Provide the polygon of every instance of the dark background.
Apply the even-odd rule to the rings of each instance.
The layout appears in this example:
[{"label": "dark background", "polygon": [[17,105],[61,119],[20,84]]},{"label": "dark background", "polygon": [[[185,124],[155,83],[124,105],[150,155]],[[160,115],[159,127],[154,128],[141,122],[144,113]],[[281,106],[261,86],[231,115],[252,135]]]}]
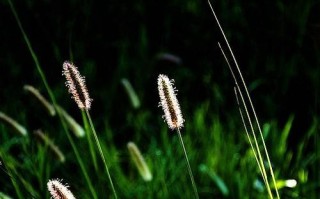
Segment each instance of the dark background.
[{"label": "dark background", "polygon": [[[18,15],[51,85],[60,103],[66,106],[75,106],[70,100],[64,100],[67,91],[61,88],[64,83],[61,73],[63,61],[72,59],[86,77],[88,86],[94,102],[92,110],[97,118],[106,117],[121,123],[122,111],[127,108],[127,100],[119,81],[123,77],[128,78],[140,96],[144,107],[157,110],[156,78],[159,73],[163,73],[176,80],[176,84],[180,91],[180,97],[188,112],[200,103],[208,99],[212,100],[212,111],[223,116],[235,108],[232,78],[216,42],[221,42],[226,51],[226,46],[208,5],[207,1],[180,0],[156,2],[144,1],[47,1],[14,1]],[[299,135],[309,127],[313,117],[319,114],[319,82],[320,6],[319,1],[270,1],[266,2],[246,1],[212,1],[213,5],[233,49],[253,97],[255,106],[262,120],[275,118],[282,124],[292,113],[297,117],[293,135]],[[23,108],[25,97],[21,89],[24,84],[32,84],[44,91],[44,88],[25,43],[7,3],[3,1],[1,5],[0,39],[1,95],[0,106],[4,109]],[[162,53],[168,53],[180,59],[179,63],[159,58]]]}]

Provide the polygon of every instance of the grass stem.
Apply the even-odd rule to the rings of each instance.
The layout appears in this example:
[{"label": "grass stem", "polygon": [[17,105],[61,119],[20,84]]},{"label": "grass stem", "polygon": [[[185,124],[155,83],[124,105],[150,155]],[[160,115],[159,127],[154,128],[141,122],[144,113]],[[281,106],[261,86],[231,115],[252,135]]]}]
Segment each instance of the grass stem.
[{"label": "grass stem", "polygon": [[93,186],[84,165],[80,155],[74,142],[68,130],[65,122],[62,116],[61,112],[58,108],[55,97],[46,79],[46,77],[41,67],[37,57],[33,49],[28,37],[23,28],[21,22],[17,13],[11,0],[7,0],[13,14],[21,32],[25,42],[32,57],[42,81],[44,84],[52,102],[57,112],[63,128],[66,134],[74,152],[83,174],[94,199],[98,199],[96,193],[93,188]]},{"label": "grass stem", "polygon": [[92,142],[92,138],[90,133],[90,129],[91,129],[87,119],[85,111],[81,111],[82,115],[82,117],[85,129],[87,141],[88,143],[91,156],[93,162],[93,166],[94,166],[96,172],[98,173],[98,167],[96,155],[94,148],[94,146]]},{"label": "grass stem", "polygon": [[[212,12],[220,30],[227,45],[233,60],[236,67],[241,80],[243,86],[245,90],[246,96],[249,102],[251,110],[252,110],[254,117],[255,120],[257,124],[259,133],[263,144],[263,148],[266,156],[272,178],[276,193],[278,199],[280,199],[273,170],[272,166],[268,153],[264,140],[261,129],[255,110],[250,96],[245,82],[233,52],[231,48],[223,30],[218,19],[210,2],[210,0],[208,0],[209,5]],[[260,160],[262,163],[262,168],[264,167],[263,162],[264,161]],[[258,156],[259,154],[259,149],[257,146]],[[254,139],[256,139],[255,136],[254,132],[253,130]],[[248,119],[250,119],[249,115],[248,114]],[[239,90],[241,96],[241,90]]]},{"label": "grass stem", "polygon": [[188,169],[188,170],[192,184],[194,192],[196,198],[199,199],[199,197],[196,185],[194,179],[193,175],[189,161],[186,150],[184,144],[179,128],[177,128],[177,132],[180,140],[181,146],[182,146],[186,161]]},{"label": "grass stem", "polygon": [[94,127],[89,111],[86,108],[86,114],[88,118],[90,126],[96,142],[99,152],[105,166],[105,167],[110,184],[114,195],[116,199],[118,198],[117,195],[117,194],[115,190],[113,182],[109,171],[108,166],[105,159],[100,143]]}]

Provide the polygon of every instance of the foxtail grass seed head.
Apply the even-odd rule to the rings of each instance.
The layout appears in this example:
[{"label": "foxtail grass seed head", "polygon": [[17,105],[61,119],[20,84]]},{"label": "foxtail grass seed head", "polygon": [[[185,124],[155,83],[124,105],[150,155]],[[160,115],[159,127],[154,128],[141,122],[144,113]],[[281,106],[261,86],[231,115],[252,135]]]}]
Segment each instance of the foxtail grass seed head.
[{"label": "foxtail grass seed head", "polygon": [[64,155],[57,145],[55,145],[53,141],[45,134],[40,130],[35,130],[34,133],[37,137],[41,139],[41,141],[43,141],[56,156],[61,163],[64,163],[65,161],[65,157]]},{"label": "foxtail grass seed head", "polygon": [[68,88],[69,93],[71,93],[73,98],[77,104],[79,108],[85,110],[89,110],[91,106],[92,99],[90,99],[89,94],[87,90],[85,82],[85,78],[81,76],[77,68],[73,63],[66,61],[63,63],[63,76],[65,76],[66,80],[66,85]]},{"label": "foxtail grass seed head", "polygon": [[85,136],[85,131],[81,125],[72,117],[61,107],[59,106],[57,106],[57,108],[60,112],[62,116],[65,120],[69,129],[73,132],[76,137],[81,138]]},{"label": "foxtail grass seed head", "polygon": [[135,143],[131,142],[130,141],[127,145],[127,147],[129,151],[130,155],[136,166],[140,174],[144,181],[151,181],[152,179],[152,175],[143,157]]},{"label": "foxtail grass seed head", "polygon": [[51,116],[55,116],[56,112],[54,108],[45,98],[39,91],[39,90],[30,85],[24,85],[24,90],[29,92],[35,96],[40,102],[48,111]]},{"label": "foxtail grass seed head", "polygon": [[53,199],[76,199],[68,188],[70,187],[67,185],[63,185],[61,181],[62,180],[56,179],[52,180],[49,180],[47,184],[47,187]]},{"label": "foxtail grass seed head", "polygon": [[173,63],[177,65],[181,65],[182,63],[182,59],[179,57],[173,54],[167,53],[160,53],[162,54],[158,54],[157,57],[158,60],[163,61],[169,62]]},{"label": "foxtail grass seed head", "polygon": [[125,89],[131,101],[131,103],[133,107],[133,108],[138,109],[140,106],[140,102],[139,98],[128,79],[124,78],[123,79],[122,77],[121,82]]},{"label": "foxtail grass seed head", "polygon": [[10,117],[8,116],[4,113],[0,111],[0,120],[2,120],[12,127],[20,134],[23,136],[27,136],[28,134],[27,129],[21,125],[16,121]]},{"label": "foxtail grass seed head", "polygon": [[175,129],[179,129],[184,126],[183,125],[184,120],[182,116],[180,106],[177,99],[175,91],[176,92],[177,91],[173,86],[173,84],[174,80],[169,80],[169,78],[165,75],[160,74],[158,77],[158,88],[160,99],[160,105],[162,108],[164,112],[164,117],[170,129],[174,130]]}]

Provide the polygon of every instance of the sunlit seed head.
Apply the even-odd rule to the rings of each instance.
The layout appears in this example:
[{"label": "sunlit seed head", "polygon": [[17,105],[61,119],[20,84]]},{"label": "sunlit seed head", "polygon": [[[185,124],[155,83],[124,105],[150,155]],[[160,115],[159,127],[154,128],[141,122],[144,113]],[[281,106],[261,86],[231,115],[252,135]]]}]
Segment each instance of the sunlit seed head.
[{"label": "sunlit seed head", "polygon": [[53,180],[49,180],[47,184],[47,187],[53,199],[76,199],[68,188],[69,188],[67,185],[63,185],[59,179],[55,179]]},{"label": "sunlit seed head", "polygon": [[286,187],[292,188],[296,187],[297,183],[298,182],[294,179],[288,179],[290,180],[286,180],[285,183]]},{"label": "sunlit seed head", "polygon": [[69,93],[71,93],[73,98],[77,104],[80,109],[84,109],[89,110],[91,106],[91,103],[92,99],[90,99],[89,94],[87,90],[85,82],[85,78],[81,76],[79,72],[77,67],[73,64],[71,62],[65,61],[63,64],[63,76],[65,76],[66,80],[66,85],[68,88]]},{"label": "sunlit seed head", "polygon": [[182,127],[183,127],[183,123],[184,121],[181,113],[180,106],[177,99],[176,95],[175,90],[173,87],[173,80],[170,81],[168,77],[165,75],[160,74],[158,77],[158,88],[160,99],[160,105],[162,108],[164,112],[164,117],[170,129],[178,129]]}]

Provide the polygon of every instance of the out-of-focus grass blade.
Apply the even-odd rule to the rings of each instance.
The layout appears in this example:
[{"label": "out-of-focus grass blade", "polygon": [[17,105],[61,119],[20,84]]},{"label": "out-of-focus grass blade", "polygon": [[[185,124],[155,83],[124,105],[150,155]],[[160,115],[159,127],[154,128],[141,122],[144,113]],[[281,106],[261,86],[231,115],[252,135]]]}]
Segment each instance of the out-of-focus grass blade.
[{"label": "out-of-focus grass blade", "polygon": [[12,127],[20,134],[23,136],[27,136],[28,134],[28,133],[25,127],[24,127],[16,121],[10,117],[8,116],[4,113],[0,111],[0,120],[4,121],[5,122]]},{"label": "out-of-focus grass blade", "polygon": [[0,199],[13,199],[11,197],[1,192],[0,193]]},{"label": "out-of-focus grass blade", "polygon": [[291,115],[288,120],[284,127],[284,128],[281,133],[278,145],[278,152],[277,150],[279,157],[282,157],[286,151],[287,147],[287,139],[291,129],[294,118],[294,117],[295,116]]},{"label": "out-of-focus grass blade", "polygon": [[224,196],[228,196],[229,195],[229,191],[228,188],[222,179],[214,172],[209,170],[207,166],[203,164],[202,164],[199,166],[199,170],[204,173],[208,175],[209,175],[209,176],[215,183],[221,192]]},{"label": "out-of-focus grass blade", "polygon": [[140,106],[140,101],[137,95],[130,82],[125,78],[123,78],[122,80],[121,78],[121,82],[125,89],[127,93],[133,107],[133,108],[138,109]]}]

